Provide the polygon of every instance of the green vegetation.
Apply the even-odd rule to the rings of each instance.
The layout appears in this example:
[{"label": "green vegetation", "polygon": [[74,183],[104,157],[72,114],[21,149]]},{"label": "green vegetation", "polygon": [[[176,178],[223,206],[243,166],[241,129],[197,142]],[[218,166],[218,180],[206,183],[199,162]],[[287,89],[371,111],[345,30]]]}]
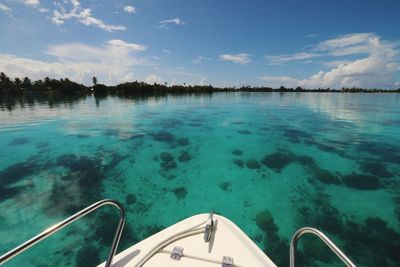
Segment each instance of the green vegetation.
[{"label": "green vegetation", "polygon": [[154,94],[177,93],[201,93],[224,92],[348,92],[352,93],[357,92],[366,92],[370,93],[385,92],[400,92],[400,88],[391,90],[381,89],[350,88],[334,89],[327,88],[313,89],[307,89],[299,87],[295,88],[287,88],[282,86],[278,88],[264,87],[252,87],[248,86],[236,87],[226,87],[222,88],[209,85],[173,85],[169,86],[166,84],[149,84],[137,81],[124,83],[114,86],[108,86],[103,84],[99,84],[96,77],[92,77],[93,86],[86,86],[72,81],[67,78],[58,80],[47,77],[43,80],[39,80],[32,82],[30,78],[26,77],[21,80],[20,78],[10,79],[5,73],[0,72],[0,94],[21,94],[27,92],[49,92],[72,93],[87,93],[110,94]]}]

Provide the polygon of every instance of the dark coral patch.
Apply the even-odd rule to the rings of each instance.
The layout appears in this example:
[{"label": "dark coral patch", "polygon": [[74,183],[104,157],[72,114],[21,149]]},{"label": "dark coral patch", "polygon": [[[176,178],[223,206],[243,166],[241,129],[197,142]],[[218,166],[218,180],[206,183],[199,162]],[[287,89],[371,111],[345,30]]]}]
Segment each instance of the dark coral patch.
[{"label": "dark coral patch", "polygon": [[69,192],[72,194],[78,194],[83,199],[74,199],[81,203],[89,203],[98,200],[102,191],[102,183],[106,176],[104,172],[104,167],[100,159],[92,158],[85,156],[79,156],[68,154],[60,156],[56,160],[56,164],[70,170],[70,173],[62,177],[63,184],[56,183],[52,191],[51,198],[56,198],[52,200],[61,204],[64,200],[58,196],[59,191],[71,191],[69,185],[78,181],[80,188],[80,192]]},{"label": "dark coral patch", "polygon": [[176,143],[180,146],[185,146],[189,145],[189,139],[187,138],[178,138],[176,141]]},{"label": "dark coral patch", "polygon": [[311,167],[315,167],[316,165],[316,164],[313,158],[305,155],[301,155],[303,156],[297,156],[295,160],[298,163],[303,166]]},{"label": "dark coral patch", "polygon": [[370,161],[366,161],[361,163],[361,170],[364,172],[383,178],[389,178],[393,176],[393,174],[388,171],[384,163],[376,162],[375,162],[371,160]]},{"label": "dark coral patch", "polygon": [[126,196],[125,201],[128,205],[136,203],[137,199],[136,195],[131,193],[127,195]]},{"label": "dark coral patch", "polygon": [[8,187],[4,187],[0,186],[0,202],[5,200],[9,198],[11,198],[21,193],[25,190],[29,188],[28,186],[24,186]]},{"label": "dark coral patch", "polygon": [[249,135],[253,133],[249,130],[239,130],[238,133],[245,135]]},{"label": "dark coral patch", "polygon": [[84,156],[78,156],[71,154],[67,154],[61,156],[57,158],[56,163],[61,166],[68,168],[72,171],[81,172],[93,169],[100,166],[100,161],[96,159],[92,159],[88,157]]},{"label": "dark coral patch", "polygon": [[373,156],[378,156],[382,158],[385,162],[391,162],[396,164],[400,164],[400,146],[394,145],[396,144],[373,142],[361,142],[357,148],[360,152],[365,152]]},{"label": "dark coral patch", "polygon": [[186,188],[182,187],[177,187],[179,188],[175,188],[173,191],[173,192],[177,198],[178,199],[182,199],[186,197],[187,193],[187,192]]},{"label": "dark coral patch", "polygon": [[167,152],[162,152],[160,155],[161,163],[160,161],[160,166],[163,170],[167,171],[171,169],[173,169],[177,167],[177,163],[174,160],[174,158],[172,154]]},{"label": "dark coral patch", "polygon": [[162,152],[159,157],[160,157],[160,159],[164,162],[169,162],[174,160],[174,158],[172,154],[167,152]]},{"label": "dark coral patch", "polygon": [[190,160],[191,160],[192,157],[191,156],[187,151],[182,151],[178,157],[178,161],[181,162],[186,162]]},{"label": "dark coral patch", "polygon": [[289,248],[287,239],[282,239],[278,236],[278,232],[279,228],[275,223],[273,218],[269,211],[263,211],[258,213],[256,217],[256,223],[259,228],[264,232],[265,236],[263,239],[265,247],[264,252],[269,254],[273,254],[276,259],[278,266],[289,266],[288,261],[287,252]]},{"label": "dark coral patch", "polygon": [[104,172],[108,172],[110,171],[119,165],[122,161],[127,159],[129,157],[126,155],[120,155],[116,153],[114,153],[111,155],[111,159],[105,166],[104,164],[103,170]]},{"label": "dark coral patch", "polygon": [[346,226],[343,232],[341,233],[340,238],[345,241],[343,249],[361,266],[374,266],[397,267],[400,260],[400,234],[396,231],[388,226],[386,222],[379,218],[372,218],[368,218],[361,224],[351,221],[347,222]]},{"label": "dark coral patch", "polygon": [[193,127],[200,127],[203,125],[201,123],[193,122],[187,124],[190,126]]},{"label": "dark coral patch", "polygon": [[300,130],[292,129],[284,129],[284,136],[292,143],[300,143],[302,138],[312,138],[312,135]]},{"label": "dark coral patch", "polygon": [[99,249],[93,246],[89,245],[88,245],[79,249],[76,255],[76,261],[75,259],[76,265],[78,267],[97,266],[100,262],[100,260]]},{"label": "dark coral patch", "polygon": [[133,132],[135,133],[131,133],[131,135],[128,140],[136,140],[144,138],[146,135],[146,133],[140,132]]},{"label": "dark coral patch", "polygon": [[[335,254],[329,250],[329,248],[317,237],[310,236],[301,241],[305,243],[303,243],[303,252],[299,251],[299,263],[301,263],[301,266],[314,266],[315,262],[319,261],[324,263],[328,266],[332,266],[336,259]],[[321,265],[316,265],[319,266]]]},{"label": "dark coral patch", "polygon": [[119,131],[115,129],[108,129],[104,131],[103,130],[103,135],[106,136],[117,136],[119,133]]},{"label": "dark coral patch", "polygon": [[28,143],[30,139],[28,138],[16,138],[12,140],[9,144],[10,145],[23,145]]},{"label": "dark coral patch", "polygon": [[223,182],[219,184],[220,189],[227,192],[232,192],[231,186],[233,185],[229,182]]},{"label": "dark coral patch", "polygon": [[339,212],[336,208],[332,206],[330,200],[329,196],[325,194],[319,193],[314,197],[310,200],[314,203],[314,207],[305,206],[299,209],[300,214],[304,216],[305,223],[310,225],[332,233],[336,234],[341,232],[343,228],[343,222]]},{"label": "dark coral patch", "polygon": [[343,177],[343,182],[348,186],[352,188],[363,190],[372,190],[379,189],[380,187],[379,179],[375,176],[358,174],[352,173],[354,174],[348,175]]},{"label": "dark coral patch", "polygon": [[185,124],[181,121],[181,120],[173,118],[168,118],[170,119],[164,119],[158,122],[157,125],[159,125],[163,127],[164,128],[176,128],[181,126]]},{"label": "dark coral patch", "polygon": [[176,177],[176,175],[170,175],[166,178],[169,180],[174,180]]},{"label": "dark coral patch", "polygon": [[256,216],[256,223],[259,228],[265,232],[268,232],[275,233],[278,231],[278,227],[275,225],[274,220],[270,212],[268,211],[260,211]]},{"label": "dark coral patch", "polygon": [[38,171],[39,171],[40,167],[34,160],[29,160],[25,162],[19,162],[15,164],[8,166],[7,168],[0,172],[0,186],[8,185],[16,182],[27,176],[31,175]]},{"label": "dark coral patch", "polygon": [[236,149],[232,151],[232,154],[236,156],[239,156],[243,154],[243,152],[241,150],[237,149]]},{"label": "dark coral patch", "polygon": [[160,163],[160,167],[165,171],[169,171],[168,170],[177,168],[177,163],[174,161],[170,161],[166,162],[164,161]]},{"label": "dark coral patch", "polygon": [[326,184],[340,184],[341,182],[339,178],[330,172],[326,170],[322,169],[315,169],[313,172],[313,177],[319,181]]},{"label": "dark coral patch", "polygon": [[78,135],[74,135],[79,138],[84,138],[82,139],[86,138],[89,138],[90,136],[91,135],[83,134],[76,134]]},{"label": "dark coral patch", "polygon": [[[115,230],[117,226],[118,222],[118,217],[116,213],[109,211],[111,210],[107,210],[102,212],[97,216],[95,221],[93,225],[94,230],[93,233],[92,240],[98,240],[101,246],[109,246],[114,238]],[[120,242],[119,247],[121,250],[125,249],[138,241],[138,240],[129,224],[125,224],[122,236]]]},{"label": "dark coral patch", "polygon": [[160,142],[171,143],[175,142],[176,138],[174,135],[166,131],[159,131],[159,132],[152,134],[153,139]]},{"label": "dark coral patch", "polygon": [[45,142],[41,142],[37,144],[36,143],[36,148],[39,149],[45,148],[49,146],[49,143]]},{"label": "dark coral patch", "polygon": [[269,168],[275,171],[275,172],[279,172],[289,164],[295,161],[295,158],[291,155],[287,153],[276,152],[278,153],[276,153],[271,154],[267,155],[263,158],[261,162]]},{"label": "dark coral patch", "polygon": [[241,125],[246,124],[246,122],[240,121],[233,121],[230,123],[237,125]]},{"label": "dark coral patch", "polygon": [[233,161],[235,165],[236,165],[241,168],[243,168],[244,164],[242,160],[236,159],[233,160]]},{"label": "dark coral patch", "polygon": [[258,161],[254,159],[250,159],[246,161],[246,164],[247,168],[252,169],[258,169],[262,166],[258,163]]}]

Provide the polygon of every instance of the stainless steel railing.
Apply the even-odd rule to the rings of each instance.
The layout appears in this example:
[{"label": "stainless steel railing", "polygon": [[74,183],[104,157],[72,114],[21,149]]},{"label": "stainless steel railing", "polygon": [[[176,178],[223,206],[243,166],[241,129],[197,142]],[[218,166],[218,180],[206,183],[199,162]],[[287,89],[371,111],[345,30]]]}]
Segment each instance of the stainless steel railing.
[{"label": "stainless steel railing", "polygon": [[299,238],[305,234],[311,234],[315,235],[321,239],[339,258],[346,266],[351,267],[356,267],[356,266],[331,240],[325,234],[318,230],[314,228],[309,227],[305,227],[296,231],[296,232],[293,236],[290,245],[290,267],[297,267],[296,263],[297,245]]},{"label": "stainless steel railing", "polygon": [[46,238],[70,224],[84,216],[101,207],[105,205],[111,205],[117,207],[119,210],[120,219],[118,225],[111,247],[105,266],[108,267],[111,265],[112,261],[117,249],[122,233],[123,228],[125,224],[125,211],[121,204],[117,201],[108,199],[104,199],[95,203],[80,211],[59,223],[55,224],[34,237],[15,248],[0,257],[0,265],[1,265],[24,251]]}]

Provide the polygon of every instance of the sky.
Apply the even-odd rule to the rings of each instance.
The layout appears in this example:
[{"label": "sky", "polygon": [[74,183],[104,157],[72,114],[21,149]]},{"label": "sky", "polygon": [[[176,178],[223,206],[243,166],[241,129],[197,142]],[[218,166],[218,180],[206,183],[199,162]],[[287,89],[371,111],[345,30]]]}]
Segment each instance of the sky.
[{"label": "sky", "polygon": [[227,86],[255,86],[321,88],[361,87],[366,88],[400,88],[400,1],[394,0],[231,0],[72,0],[54,1],[42,0],[0,0],[0,70],[11,77],[30,77],[35,80],[45,78],[67,78],[90,86],[93,76],[97,76],[98,82],[110,85],[137,80],[150,83]]}]

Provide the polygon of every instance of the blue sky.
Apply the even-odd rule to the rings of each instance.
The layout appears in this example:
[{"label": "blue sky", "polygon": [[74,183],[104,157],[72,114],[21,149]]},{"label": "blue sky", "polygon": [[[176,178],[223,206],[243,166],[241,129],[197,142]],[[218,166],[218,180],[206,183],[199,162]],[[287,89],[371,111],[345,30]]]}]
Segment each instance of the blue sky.
[{"label": "blue sky", "polygon": [[92,1],[67,0],[59,1],[33,0],[0,0],[0,23],[2,33],[0,39],[0,70],[13,77],[28,76],[38,80],[47,76],[57,78],[66,77],[90,85],[91,77],[97,75],[99,82],[110,84],[136,80],[172,84],[212,84],[218,86],[260,85],[277,87],[281,85],[292,87],[299,86],[311,88],[327,87],[336,88],[358,86],[372,88],[400,88],[400,1],[342,0],[329,1],[317,0],[290,1],[280,0],[249,1],[183,0],[114,0]]}]

